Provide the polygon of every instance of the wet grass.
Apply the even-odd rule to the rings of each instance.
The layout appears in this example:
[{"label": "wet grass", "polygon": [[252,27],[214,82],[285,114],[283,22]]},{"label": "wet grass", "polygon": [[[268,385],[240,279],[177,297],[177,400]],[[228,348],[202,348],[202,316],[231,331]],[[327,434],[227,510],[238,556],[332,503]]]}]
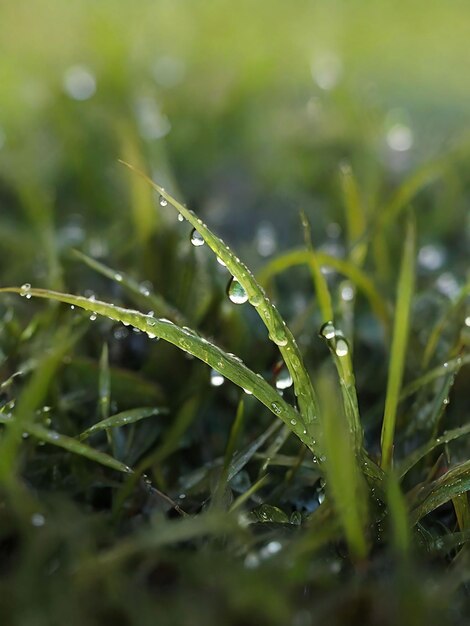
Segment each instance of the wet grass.
[{"label": "wet grass", "polygon": [[[408,225],[394,227],[403,244],[381,251],[397,260],[389,284],[373,269],[377,242],[386,247],[392,228],[385,220],[367,222],[352,169],[342,166],[340,179],[347,227],[346,253],[341,259],[314,248],[307,215],[301,217],[305,246],[277,254],[255,275],[195,213],[142,173],[131,171],[130,185],[142,180],[157,192],[154,208],[162,225],[174,208],[178,217],[154,236],[153,262],[167,264],[167,282],[157,278],[161,291],[145,281],[149,278],[122,255],[123,270],[112,269],[114,252],[99,260],[73,248],[47,255],[53,261],[44,283],[76,285],[74,291],[94,289],[83,296],[33,285],[1,286],[2,399],[0,409],[1,558],[1,615],[7,624],[97,623],[140,624],[150,623],[317,624],[327,619],[333,623],[410,624],[459,623],[467,605],[470,470],[465,382],[468,378],[468,316],[465,312],[467,285],[443,303],[433,325],[420,329],[417,297],[434,292],[417,272],[416,217],[407,202],[420,191],[415,174],[393,193],[393,213],[409,208]],[[290,291],[277,282],[303,264],[310,270],[309,301],[294,314],[284,301]],[[160,246],[170,237],[174,251],[183,242],[183,258]],[[147,218],[134,228],[136,240],[141,240]],[[185,299],[175,287],[180,281],[191,296]],[[273,301],[291,318],[287,325]]]}]

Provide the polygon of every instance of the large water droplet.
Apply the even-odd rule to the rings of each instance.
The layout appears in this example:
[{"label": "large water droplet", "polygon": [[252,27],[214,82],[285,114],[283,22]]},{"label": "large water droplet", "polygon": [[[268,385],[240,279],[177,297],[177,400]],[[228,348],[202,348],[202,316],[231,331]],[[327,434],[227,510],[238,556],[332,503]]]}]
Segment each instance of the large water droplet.
[{"label": "large water droplet", "polygon": [[347,355],[349,350],[349,349],[348,345],[346,341],[343,337],[339,337],[336,342],[335,351],[338,357],[343,357]]},{"label": "large water droplet", "polygon": [[247,302],[248,298],[247,293],[244,288],[238,280],[233,276],[228,285],[227,290],[227,294],[231,302],[238,304],[243,304]]},{"label": "large water droplet", "polygon": [[217,387],[221,386],[225,382],[225,378],[216,370],[212,368],[210,375],[210,383],[213,387]]},{"label": "large water droplet", "polygon": [[161,207],[164,207],[168,205],[168,202],[166,198],[162,195],[160,195],[159,199],[159,203]]},{"label": "large water droplet", "polygon": [[322,326],[319,333],[321,337],[326,338],[324,339],[330,340],[334,338],[335,337],[335,333],[336,331],[333,322],[329,321],[322,325]]},{"label": "large water droplet", "polygon": [[292,386],[293,382],[291,375],[289,371],[285,365],[284,365],[279,372],[276,380],[275,385],[278,390],[284,390]]},{"label": "large water droplet", "polygon": [[193,246],[198,247],[202,246],[205,242],[204,239],[200,233],[194,228],[191,233],[190,238],[190,240]]}]

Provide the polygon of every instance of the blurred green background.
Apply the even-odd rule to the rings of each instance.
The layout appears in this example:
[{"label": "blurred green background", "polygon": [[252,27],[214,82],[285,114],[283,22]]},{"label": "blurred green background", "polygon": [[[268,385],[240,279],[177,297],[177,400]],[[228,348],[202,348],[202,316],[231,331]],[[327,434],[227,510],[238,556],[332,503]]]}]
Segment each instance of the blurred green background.
[{"label": "blurred green background", "polygon": [[[153,210],[149,192],[130,178],[116,160],[122,157],[149,169],[154,177],[193,205],[220,232],[247,243],[265,219],[274,223],[279,241],[298,241],[298,210],[305,207],[315,219],[314,238],[325,240],[327,223],[341,221],[342,210],[337,178],[338,166],[344,158],[352,163],[370,212],[378,209],[388,191],[420,164],[446,153],[457,142],[463,143],[469,119],[468,47],[469,3],[464,1],[322,1],[270,2],[180,1],[38,1],[25,3],[3,0],[0,9],[0,175],[1,225],[10,242],[1,237],[4,259],[2,282],[21,280],[34,252],[12,262],[17,248],[16,220],[35,221],[44,240],[46,221],[60,235],[57,246],[80,245],[80,228],[97,233],[93,254],[129,247],[128,220],[132,222],[137,241],[144,245],[163,217]],[[426,222],[440,236],[449,237],[466,216],[454,201],[455,180],[430,207]]]}]

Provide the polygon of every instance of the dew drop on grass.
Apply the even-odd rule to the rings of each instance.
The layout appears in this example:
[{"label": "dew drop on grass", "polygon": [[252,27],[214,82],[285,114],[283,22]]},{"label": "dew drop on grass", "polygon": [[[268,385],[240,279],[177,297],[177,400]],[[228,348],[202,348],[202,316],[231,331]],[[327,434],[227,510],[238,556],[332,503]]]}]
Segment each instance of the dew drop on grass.
[{"label": "dew drop on grass", "polygon": [[293,382],[292,378],[289,371],[285,365],[284,365],[279,372],[276,379],[275,384],[276,388],[281,391],[286,389],[292,386]]},{"label": "dew drop on grass", "polygon": [[160,195],[159,200],[159,205],[162,207],[164,207],[168,205],[168,202],[166,198],[162,195]]},{"label": "dew drop on grass", "polygon": [[270,404],[273,411],[276,415],[280,415],[282,413],[282,409],[281,405],[276,402],[274,402]]},{"label": "dew drop on grass", "polygon": [[191,232],[190,239],[192,245],[196,247],[200,247],[200,246],[204,245],[205,241],[201,234],[194,228]]},{"label": "dew drop on grass", "polygon": [[92,321],[95,321],[97,318],[97,314],[98,313],[94,312],[90,315],[89,319]]},{"label": "dew drop on grass", "polygon": [[122,282],[123,278],[122,274],[118,273],[115,273],[114,275],[114,279],[118,282]]},{"label": "dew drop on grass", "polygon": [[333,322],[329,321],[322,325],[319,335],[327,340],[330,340],[334,338],[336,330],[333,324]]},{"label": "dew drop on grass", "polygon": [[244,288],[238,280],[233,276],[227,287],[227,294],[231,302],[235,304],[243,304],[248,301],[248,297],[247,293]]},{"label": "dew drop on grass", "polygon": [[217,255],[217,261],[222,267],[226,267],[226,263],[219,257]]},{"label": "dew drop on grass", "polygon": [[210,382],[211,386],[216,387],[220,387],[225,382],[225,378],[216,370],[212,368],[210,375]]},{"label": "dew drop on grass", "polygon": [[343,357],[347,355],[349,350],[348,345],[345,339],[341,337],[336,341],[335,351],[338,357]]},{"label": "dew drop on grass", "polygon": [[247,389],[243,388],[243,392],[244,390],[245,394],[250,395],[254,394],[253,393],[253,392]]},{"label": "dew drop on grass", "polygon": [[177,218],[179,222],[183,222],[185,218],[184,217],[180,212],[178,215],[178,218]]},{"label": "dew drop on grass", "polygon": [[31,294],[29,293],[31,288],[31,284],[27,283],[26,283],[22,285],[20,289],[20,295],[29,299],[31,298]]}]

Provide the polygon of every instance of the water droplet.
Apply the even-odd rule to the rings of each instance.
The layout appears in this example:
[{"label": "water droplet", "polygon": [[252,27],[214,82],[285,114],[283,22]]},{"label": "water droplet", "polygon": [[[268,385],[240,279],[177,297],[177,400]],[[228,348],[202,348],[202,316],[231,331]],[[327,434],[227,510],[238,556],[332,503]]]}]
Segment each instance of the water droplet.
[{"label": "water droplet", "polygon": [[343,301],[349,302],[353,300],[354,296],[354,287],[348,282],[344,282],[342,286],[341,287],[341,297]]},{"label": "water droplet", "polygon": [[272,404],[271,402],[271,407],[274,413],[278,415],[280,415],[282,412],[282,407],[278,403],[274,402]]},{"label": "water droplet", "polygon": [[329,321],[322,325],[319,335],[327,340],[330,340],[334,338],[336,330],[333,324],[333,322]]},{"label": "water droplet", "polygon": [[217,387],[221,386],[225,382],[225,378],[216,370],[212,368],[210,375],[210,383],[213,387]]},{"label": "water droplet", "polygon": [[292,419],[291,418],[290,423],[295,426],[297,424],[297,420],[296,419]]},{"label": "water droplet", "polygon": [[25,283],[21,286],[20,290],[20,294],[22,297],[31,298],[31,294],[29,293],[31,288],[31,284],[27,283]]},{"label": "water droplet", "polygon": [[114,275],[114,279],[118,282],[122,282],[123,278],[122,274],[118,273],[115,273]]},{"label": "water droplet", "polygon": [[31,517],[31,524],[35,527],[43,527],[46,521],[45,516],[40,513],[34,513]]},{"label": "water droplet", "polygon": [[348,345],[345,339],[341,337],[337,339],[337,340],[335,348],[335,351],[338,357],[343,357],[347,355],[349,350]]},{"label": "water droplet", "polygon": [[293,382],[292,376],[291,376],[289,371],[285,365],[284,365],[279,372],[276,380],[275,385],[278,390],[284,390],[292,386]]},{"label": "water droplet", "polygon": [[247,389],[243,388],[243,392],[244,390],[245,394],[250,395],[254,394],[253,393],[253,392]]},{"label": "water droplet", "polygon": [[92,321],[95,321],[97,318],[97,314],[98,313],[94,312],[90,315],[89,319]]},{"label": "water droplet", "polygon": [[70,305],[70,309],[73,310],[75,309],[75,306],[74,305]]},{"label": "water droplet", "polygon": [[162,207],[166,207],[168,204],[168,202],[166,198],[162,195],[160,195],[159,198],[159,205]]},{"label": "water droplet", "polygon": [[223,267],[226,267],[226,263],[219,257],[217,256],[216,258],[218,263]]},{"label": "water droplet", "polygon": [[92,97],[96,90],[96,78],[89,68],[83,65],[73,65],[67,69],[64,75],[63,82],[64,89],[68,96],[73,99],[79,101],[83,101]]},{"label": "water droplet", "polygon": [[467,316],[465,319],[465,325],[468,327],[470,327],[470,316]]},{"label": "water droplet", "polygon": [[205,241],[201,234],[194,228],[191,233],[190,238],[190,240],[193,246],[198,247],[204,245]]},{"label": "water droplet", "polygon": [[147,297],[150,295],[150,289],[148,284],[146,283],[142,283],[139,287],[139,292],[143,295]]},{"label": "water droplet", "polygon": [[233,276],[228,285],[227,290],[227,294],[231,302],[238,304],[243,304],[247,302],[248,298],[247,293],[244,288],[238,280]]},{"label": "water droplet", "polygon": [[183,222],[185,218],[184,217],[180,212],[178,215],[178,218],[177,218],[179,222]]}]

